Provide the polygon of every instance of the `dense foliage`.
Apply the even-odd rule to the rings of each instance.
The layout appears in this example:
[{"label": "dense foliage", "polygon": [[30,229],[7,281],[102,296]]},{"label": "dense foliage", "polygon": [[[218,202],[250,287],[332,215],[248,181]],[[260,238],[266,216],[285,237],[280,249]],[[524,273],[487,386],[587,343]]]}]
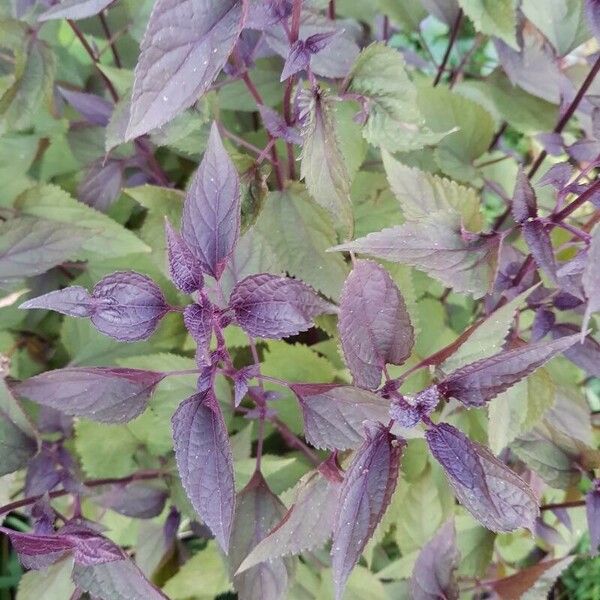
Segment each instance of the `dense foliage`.
[{"label": "dense foliage", "polygon": [[596,415],[600,413],[600,77],[600,0],[0,0],[0,567],[0,599],[186,600],[236,596],[242,600],[526,598],[599,598],[600,458]]}]

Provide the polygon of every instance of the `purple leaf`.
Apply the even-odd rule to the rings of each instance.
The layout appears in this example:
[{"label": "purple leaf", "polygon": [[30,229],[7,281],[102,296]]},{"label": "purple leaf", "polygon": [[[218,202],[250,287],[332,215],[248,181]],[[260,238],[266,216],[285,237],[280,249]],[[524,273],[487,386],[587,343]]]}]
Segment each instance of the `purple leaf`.
[{"label": "purple leaf", "polygon": [[237,172],[222,143],[216,124],[213,123],[206,151],[200,165],[193,178],[185,199],[181,228],[181,233],[190,250],[201,264],[205,272],[218,279],[224,270],[227,261],[233,252],[239,236],[240,224],[240,184]]},{"label": "purple leaf", "polygon": [[98,496],[94,497],[94,501],[101,506],[108,508],[123,515],[135,518],[144,519],[149,519],[160,515],[164,508],[168,495],[165,489],[148,483],[140,482],[134,482],[125,486],[121,485],[116,485],[112,487]]},{"label": "purple leaf", "polygon": [[553,249],[550,237],[544,225],[540,220],[535,219],[526,221],[521,224],[521,229],[524,238],[538,267],[544,271],[549,276],[553,282],[557,282],[557,267]]},{"label": "purple leaf", "polygon": [[389,401],[369,391],[356,387],[331,384],[295,384],[290,387],[299,399],[304,418],[304,433],[308,442],[318,448],[323,448],[344,450],[357,447],[364,442],[364,421],[385,422],[389,421]]},{"label": "purple leaf", "polygon": [[587,19],[587,23],[590,30],[597,39],[600,40],[600,0],[585,0],[585,14]]},{"label": "purple leaf", "polygon": [[307,47],[304,40],[297,40],[290,48],[282,72],[280,79],[281,82],[285,81],[290,77],[303,70],[308,68],[310,61],[311,53]]},{"label": "purple leaf", "polygon": [[513,195],[511,210],[513,217],[517,223],[522,223],[531,218],[537,217],[537,199],[535,193],[527,176],[522,169],[519,169]]},{"label": "purple leaf", "polygon": [[600,480],[595,480],[593,489],[586,495],[586,511],[587,521],[590,539],[591,553],[592,556],[597,556],[598,554],[600,543]]},{"label": "purple leaf", "polygon": [[106,212],[119,196],[123,182],[124,165],[122,161],[107,159],[109,160],[99,159],[91,164],[87,169],[83,179],[78,188],[78,199],[82,202],[102,212]]},{"label": "purple leaf", "polygon": [[579,341],[579,335],[574,335],[552,341],[529,344],[513,350],[505,351],[469,364],[453,372],[438,383],[438,389],[443,396],[455,398],[467,406],[481,406],[493,398],[533,372],[553,357],[567,350]]},{"label": "purple leaf", "polygon": [[128,558],[103,564],[89,566],[75,565],[72,574],[72,578],[77,587],[86,592],[95,598],[108,598],[112,600],[169,600],[166,596],[150,582],[146,578],[133,561]]},{"label": "purple leaf", "polygon": [[185,242],[179,233],[173,229],[168,220],[165,217],[165,232],[167,244],[167,248],[169,271],[169,275],[172,282],[184,293],[190,294],[201,289],[204,283],[201,264],[190,250]]},{"label": "purple leaf", "polygon": [[61,290],[53,291],[25,302],[18,307],[22,309],[33,309],[52,310],[67,315],[77,317],[88,317],[92,315],[94,307],[94,301],[86,289],[79,286],[72,286]]},{"label": "purple leaf", "polygon": [[204,297],[201,304],[197,303],[187,306],[184,311],[184,322],[186,327],[190,334],[197,344],[198,357],[202,364],[206,365],[210,365],[210,344],[213,328],[213,305]]},{"label": "purple leaf", "polygon": [[319,33],[316,33],[306,38],[305,45],[311,55],[316,54],[327,48],[334,38],[342,33],[341,29]]},{"label": "purple leaf", "polygon": [[[262,562],[317,549],[325,544],[331,533],[343,477],[338,467],[333,464],[332,473],[328,478],[318,471],[309,473],[300,483],[297,489],[294,502],[278,524],[270,532],[248,555],[239,567],[238,574]],[[328,462],[333,462],[330,458]]]},{"label": "purple leaf", "polygon": [[455,572],[459,566],[460,556],[456,543],[456,533],[453,521],[449,521],[440,528],[436,534],[421,550],[415,563],[411,580],[411,600],[437,600],[441,598],[448,600],[457,600],[459,596],[459,591],[456,579]]},{"label": "purple leaf", "polygon": [[553,312],[545,308],[541,308],[536,311],[531,333],[531,342],[537,342],[544,338],[553,328],[556,318]]},{"label": "purple leaf", "polygon": [[[70,552],[74,549],[74,542],[61,536],[55,535],[37,535],[29,533],[18,532],[11,529],[0,527],[0,531],[8,536],[15,551],[27,562],[27,558],[31,557],[35,559],[37,557],[47,558],[46,565],[51,564],[61,558],[65,553]],[[42,567],[33,566],[30,568],[43,568],[44,564]],[[35,561],[31,561],[29,564],[33,565]]]},{"label": "purple leaf", "polygon": [[430,451],[444,469],[457,498],[469,512],[487,528],[496,532],[507,532],[523,527],[533,530],[539,511],[536,497],[528,485],[485,447],[472,441],[456,428],[446,423],[442,423],[426,431],[426,438]]},{"label": "purple leaf", "polygon": [[292,9],[292,0],[258,0],[249,12],[246,24],[246,28],[263,30],[279,23],[284,19],[290,16]]},{"label": "purple leaf", "polygon": [[150,371],[113,367],[82,367],[60,369],[49,371],[23,381],[15,386],[15,392],[41,405],[50,407],[70,415],[86,417],[96,421],[111,423],[125,422],[133,419],[144,411],[147,401],[160,381],[165,377],[164,373]]},{"label": "purple leaf", "polygon": [[583,287],[587,301],[586,309],[582,325],[582,337],[586,335],[591,314],[600,310],[600,226],[596,226],[592,232],[592,238],[585,267],[582,278]]},{"label": "purple leaf", "polygon": [[281,520],[286,510],[284,505],[271,490],[260,472],[256,471],[248,484],[238,495],[236,501],[236,511],[231,536],[229,562],[230,573],[233,577],[233,585],[240,598],[259,598],[263,600],[278,600],[285,597],[288,584],[288,572],[284,560],[278,559],[262,562],[251,569],[235,574],[240,565],[249,552],[261,542],[272,528]]},{"label": "purple leaf", "polygon": [[234,392],[234,403],[235,407],[238,407],[243,399],[246,395],[249,387],[248,382],[259,374],[260,369],[258,365],[251,365],[238,370],[233,374]]},{"label": "purple leaf", "polygon": [[341,296],[338,326],[342,349],[356,385],[372,389],[377,388],[381,382],[382,371],[387,363],[402,365],[409,356],[414,343],[414,333],[403,297],[386,270],[372,261],[360,260],[355,262],[354,267],[345,282]]},{"label": "purple leaf", "polygon": [[112,562],[122,559],[124,555],[123,551],[111,541],[91,529],[74,524],[69,523],[59,531],[58,535],[73,543],[73,551],[75,563],[79,565],[87,566]]},{"label": "purple leaf", "polygon": [[105,127],[108,125],[113,109],[113,105],[108,101],[97,95],[84,92],[80,92],[57,86],[58,91],[68,104],[78,112],[91,124]]},{"label": "purple leaf", "polygon": [[148,338],[155,331],[161,318],[169,311],[169,307],[162,293],[156,284],[147,276],[134,272],[116,272],[100,280],[93,289],[92,295],[95,301],[95,306],[91,318],[92,322],[99,331],[121,341],[135,341]]},{"label": "purple leaf", "polygon": [[399,426],[407,428],[413,427],[422,419],[429,416],[436,407],[440,399],[440,395],[438,387],[433,385],[418,393],[414,396],[406,396],[394,395],[394,401],[390,408],[389,415]]},{"label": "purple leaf", "polygon": [[289,126],[281,115],[273,109],[267,106],[260,104],[258,107],[263,123],[270,134],[277,139],[283,139],[287,142],[299,145],[302,145],[302,138],[299,132],[294,128]]},{"label": "purple leaf", "polygon": [[340,495],[333,531],[333,540],[331,548],[333,576],[337,600],[341,599],[349,575],[361,556],[362,552],[386,510],[396,485],[401,454],[406,443],[395,438],[383,424],[368,424],[366,428],[366,441],[356,453],[346,473]]},{"label": "purple leaf", "polygon": [[476,298],[483,296],[490,288],[496,274],[497,260],[501,239],[496,236],[480,236],[474,240],[465,240],[461,234],[460,215],[438,211],[423,221],[405,224],[369,234],[365,237],[335,247],[330,250],[351,251],[368,254],[377,258],[412,265],[438,279],[458,292],[472,293]]},{"label": "purple leaf", "polygon": [[573,167],[567,162],[559,163],[552,165],[544,175],[539,179],[539,185],[542,186],[550,184],[554,186],[555,188],[560,190],[565,187],[572,175]]},{"label": "purple leaf", "polygon": [[98,14],[110,5],[115,0],[63,0],[58,4],[53,6],[39,16],[37,21],[46,21],[54,19],[67,19],[76,20],[86,18]]},{"label": "purple leaf", "polygon": [[295,279],[267,274],[260,274],[246,277],[234,287],[230,297],[230,306],[234,310],[237,322],[250,335],[268,338],[282,338],[297,334],[310,328],[313,324],[313,318],[322,313],[333,313],[335,307],[320,298],[313,289],[304,283]]},{"label": "purple leaf", "polygon": [[127,139],[132,139],[163,125],[192,104],[205,93],[225,64],[240,34],[245,16],[244,3],[238,0],[156,0],[141,46],[139,59],[135,71],[130,120],[126,135]]},{"label": "purple leaf", "polygon": [[[587,373],[589,375],[595,377],[600,377],[600,345],[592,336],[587,336],[582,343],[576,344],[567,349],[564,353],[565,357]],[[552,332],[552,336],[556,339],[560,339],[571,336],[577,335],[578,327],[568,324],[558,324],[553,327]]]},{"label": "purple leaf", "polygon": [[234,514],[235,493],[232,456],[226,426],[219,405],[211,389],[202,393],[193,395],[181,404],[172,418],[174,446],[178,468],[183,486],[194,508],[202,520],[212,531],[223,550],[227,553]]}]

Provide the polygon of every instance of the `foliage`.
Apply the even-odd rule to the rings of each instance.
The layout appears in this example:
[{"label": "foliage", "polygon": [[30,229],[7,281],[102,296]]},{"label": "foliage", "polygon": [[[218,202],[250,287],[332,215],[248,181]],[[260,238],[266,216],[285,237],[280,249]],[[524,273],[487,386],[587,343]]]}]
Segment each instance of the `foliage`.
[{"label": "foliage", "polygon": [[0,0],[0,544],[0,598],[34,599],[183,600],[236,596],[242,600],[498,598],[596,597],[600,527],[600,455],[595,417],[600,410],[600,190],[599,1],[595,0],[378,0]]}]

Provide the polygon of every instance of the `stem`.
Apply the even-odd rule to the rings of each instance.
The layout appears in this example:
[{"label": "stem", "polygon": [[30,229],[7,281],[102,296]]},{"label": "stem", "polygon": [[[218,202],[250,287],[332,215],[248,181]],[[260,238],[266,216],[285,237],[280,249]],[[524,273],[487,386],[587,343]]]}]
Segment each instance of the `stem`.
[{"label": "stem", "polygon": [[479,47],[484,40],[484,36],[478,33],[472,46],[463,56],[460,62],[456,68],[452,73],[449,85],[449,89],[452,89],[457,82],[462,73],[463,70],[467,64],[473,54]]},{"label": "stem", "polygon": [[551,510],[561,508],[569,508],[585,506],[586,502],[585,500],[578,500],[576,501],[571,501],[559,503],[553,503],[547,504],[540,506],[540,511]]},{"label": "stem", "polygon": [[444,56],[441,63],[438,68],[436,76],[433,83],[433,87],[437,86],[439,83],[448,61],[454,44],[457,38],[463,18],[463,12],[460,8],[452,28],[451,34]]},{"label": "stem", "polygon": [[[260,471],[264,441],[264,424],[266,413],[266,408],[263,394],[260,405],[256,404],[259,411],[258,436],[256,454],[256,465],[255,469],[258,473]],[[260,375],[260,361],[256,345],[254,338],[249,335],[247,335],[253,359]],[[258,380],[260,390],[264,393],[264,388],[262,380]]]},{"label": "stem", "polygon": [[598,179],[589,187],[576,199],[560,211],[550,218],[556,224],[572,214],[576,210],[586,202],[600,187],[600,179]]},{"label": "stem", "polygon": [[122,68],[122,64],[115,44],[107,21],[104,12],[100,12],[98,16],[99,16],[100,22],[106,38],[112,53],[115,65],[119,68]]},{"label": "stem", "polygon": [[[553,130],[553,133],[561,133],[576,110],[594,79],[600,69],[600,56],[594,64],[578,91],[575,97],[563,115],[559,120]],[[542,150],[531,167],[528,174],[529,178],[533,177],[547,156],[546,150]]]},{"label": "stem", "polygon": [[336,5],[335,0],[330,0],[328,7],[328,18],[331,20],[335,20],[336,16]]},{"label": "stem", "polygon": [[387,44],[390,38],[390,23],[389,16],[385,15],[384,14],[383,25],[383,37],[384,43],[386,43]]},{"label": "stem", "polygon": [[[91,479],[83,482],[86,487],[97,487],[107,485],[126,485],[135,481],[150,480],[162,477],[167,473],[160,470],[149,470],[137,472],[125,477],[119,478]],[[44,495],[37,495],[28,497],[15,501],[4,506],[0,507],[0,515],[6,514],[18,509],[31,505],[38,501]],[[48,494],[50,498],[58,498],[73,493],[65,489],[51,492]]]}]

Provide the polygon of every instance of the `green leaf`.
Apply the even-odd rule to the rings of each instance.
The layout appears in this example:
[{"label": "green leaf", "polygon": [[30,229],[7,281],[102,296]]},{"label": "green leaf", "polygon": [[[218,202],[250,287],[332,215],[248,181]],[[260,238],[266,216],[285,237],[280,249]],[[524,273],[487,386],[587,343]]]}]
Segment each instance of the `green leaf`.
[{"label": "green leaf", "polygon": [[441,170],[447,175],[458,180],[472,183],[477,180],[477,172],[472,162],[488,150],[494,134],[495,126],[493,118],[483,107],[472,100],[441,86],[422,85],[418,87],[418,97],[416,101],[424,116],[427,124],[434,132],[446,132],[455,129],[442,139],[435,150],[436,160]]},{"label": "green leaf", "polygon": [[378,0],[379,7],[381,12],[386,15],[408,33],[419,28],[420,22],[427,16],[427,12],[420,3],[413,0]]},{"label": "green leaf", "polygon": [[457,545],[459,549],[461,557],[461,561],[459,567],[459,573],[464,576],[469,577],[483,577],[485,574],[492,560],[496,534],[479,525],[469,514],[464,515],[459,515],[456,520],[457,526]]},{"label": "green leaf", "polygon": [[521,435],[531,430],[538,422],[547,409],[553,405],[555,400],[555,385],[551,378],[544,369],[539,369],[525,380],[520,382],[493,400],[488,407],[488,435],[490,448],[496,454]]},{"label": "green leaf", "polygon": [[305,281],[330,298],[337,299],[349,270],[341,257],[325,252],[336,241],[336,234],[329,215],[311,199],[302,184],[292,184],[284,192],[272,192],[268,194],[264,207],[254,227],[257,238],[256,243],[269,247],[276,258],[276,264],[279,271],[288,273]]},{"label": "green leaf", "polygon": [[43,598],[64,599],[71,598],[75,590],[75,586],[71,580],[71,573],[73,566],[73,560],[70,558],[65,558],[42,570],[31,570],[24,574],[19,582],[18,590],[16,596],[17,600],[39,600]]},{"label": "green leaf", "polygon": [[500,38],[514,49],[518,50],[516,35],[517,16],[516,12],[517,4],[516,0],[459,0],[459,4],[466,14],[473,22],[477,31]]},{"label": "green leaf", "polygon": [[216,597],[227,592],[232,589],[225,564],[215,542],[209,541],[206,548],[195,554],[183,565],[175,575],[168,580],[163,589],[165,594],[172,600],[212,600]]},{"label": "green leaf", "polygon": [[[267,454],[262,456],[261,467],[261,471],[267,482],[271,490],[276,494],[280,494],[291,488],[297,483],[300,478],[310,470],[311,466],[302,460],[296,457],[289,458]],[[234,464],[236,489],[240,490],[249,482],[256,469],[256,458],[251,458],[238,461]]]},{"label": "green leaf", "polygon": [[417,99],[417,91],[406,74],[404,60],[398,51],[383,44],[376,43],[369,46],[360,53],[349,76],[348,91],[364,96],[367,100],[370,112],[362,133],[369,143],[383,148],[391,152],[416,150],[436,143],[446,135],[449,130],[434,132],[427,128],[422,114],[419,110],[420,103]]},{"label": "green leaf", "polygon": [[334,112],[333,102],[321,88],[311,98],[307,111],[306,124],[302,132],[304,142],[301,161],[301,177],[305,179],[307,187],[313,199],[331,215],[336,226],[348,237],[352,235],[353,225],[352,207],[350,197],[350,186],[351,182],[347,166],[340,145]]},{"label": "green leaf", "polygon": [[17,199],[16,204],[23,214],[30,215],[70,225],[75,225],[86,232],[86,237],[83,242],[82,258],[92,259],[97,256],[104,257],[116,257],[134,253],[149,252],[150,248],[145,244],[132,232],[126,229],[111,218],[88,206],[79,202],[62,189],[54,185],[47,184],[37,186],[28,190]]},{"label": "green leaf", "polygon": [[382,155],[387,177],[393,192],[400,203],[406,220],[416,221],[427,219],[431,213],[440,210],[460,214],[466,227],[472,231],[480,231],[483,224],[479,195],[475,189],[461,185],[451,180],[433,175],[415,168],[408,167],[396,160],[388,153],[384,151]]}]

